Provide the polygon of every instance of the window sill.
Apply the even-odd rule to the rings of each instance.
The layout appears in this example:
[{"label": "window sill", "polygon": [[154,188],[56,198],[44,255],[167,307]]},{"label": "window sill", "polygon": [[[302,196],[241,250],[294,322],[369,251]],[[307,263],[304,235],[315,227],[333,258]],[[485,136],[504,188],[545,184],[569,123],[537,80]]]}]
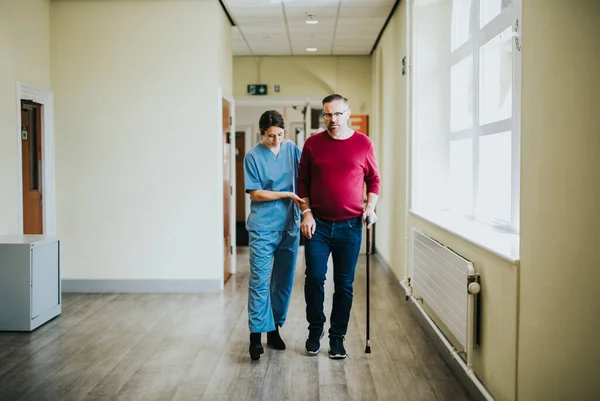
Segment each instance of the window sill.
[{"label": "window sill", "polygon": [[505,232],[486,224],[455,215],[450,212],[440,211],[426,211],[428,212],[410,210],[411,214],[428,222],[444,230],[513,264],[519,264],[519,235],[514,233]]}]

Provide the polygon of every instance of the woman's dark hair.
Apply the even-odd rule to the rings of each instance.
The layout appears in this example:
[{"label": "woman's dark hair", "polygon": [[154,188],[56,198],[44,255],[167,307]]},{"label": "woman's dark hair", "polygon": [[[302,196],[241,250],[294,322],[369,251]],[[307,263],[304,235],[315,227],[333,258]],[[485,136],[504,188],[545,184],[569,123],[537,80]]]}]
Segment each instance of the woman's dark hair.
[{"label": "woman's dark hair", "polygon": [[278,127],[285,130],[285,126],[284,119],[282,114],[275,110],[266,110],[261,116],[259,122],[259,126],[260,134],[264,135],[269,128],[273,126]]}]

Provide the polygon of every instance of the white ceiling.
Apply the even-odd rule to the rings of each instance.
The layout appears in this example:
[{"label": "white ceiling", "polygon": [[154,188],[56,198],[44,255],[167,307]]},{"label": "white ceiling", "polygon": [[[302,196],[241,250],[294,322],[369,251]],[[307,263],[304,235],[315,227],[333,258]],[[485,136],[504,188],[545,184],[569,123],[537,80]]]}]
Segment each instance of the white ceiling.
[{"label": "white ceiling", "polygon": [[[392,0],[222,0],[229,13],[236,25],[233,29],[233,52],[234,56],[251,55],[365,55],[369,54],[396,1]],[[310,13],[314,14],[318,24],[305,24]],[[309,47],[317,48],[317,52],[306,52]]]}]

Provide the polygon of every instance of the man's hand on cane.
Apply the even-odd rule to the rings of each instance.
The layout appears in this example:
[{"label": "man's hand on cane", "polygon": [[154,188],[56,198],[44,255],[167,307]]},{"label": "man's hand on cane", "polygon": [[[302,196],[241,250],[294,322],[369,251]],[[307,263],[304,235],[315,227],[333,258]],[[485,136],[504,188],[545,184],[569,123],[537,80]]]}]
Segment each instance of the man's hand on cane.
[{"label": "man's hand on cane", "polygon": [[[363,216],[363,224],[367,224],[367,228],[371,228],[373,224],[377,221],[377,217],[375,213],[374,208],[368,207],[367,207],[364,212],[362,218]],[[367,221],[367,217],[369,217],[369,221]]]}]

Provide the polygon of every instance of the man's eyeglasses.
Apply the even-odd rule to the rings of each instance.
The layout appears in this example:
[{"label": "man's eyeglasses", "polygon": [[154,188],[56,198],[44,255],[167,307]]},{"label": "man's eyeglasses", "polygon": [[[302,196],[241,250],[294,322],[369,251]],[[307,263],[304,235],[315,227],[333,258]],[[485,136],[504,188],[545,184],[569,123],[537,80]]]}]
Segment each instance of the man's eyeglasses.
[{"label": "man's eyeglasses", "polygon": [[346,110],[342,112],[329,113],[325,113],[323,112],[322,114],[325,119],[330,119],[334,116],[337,118],[341,117],[344,114],[349,110]]}]

